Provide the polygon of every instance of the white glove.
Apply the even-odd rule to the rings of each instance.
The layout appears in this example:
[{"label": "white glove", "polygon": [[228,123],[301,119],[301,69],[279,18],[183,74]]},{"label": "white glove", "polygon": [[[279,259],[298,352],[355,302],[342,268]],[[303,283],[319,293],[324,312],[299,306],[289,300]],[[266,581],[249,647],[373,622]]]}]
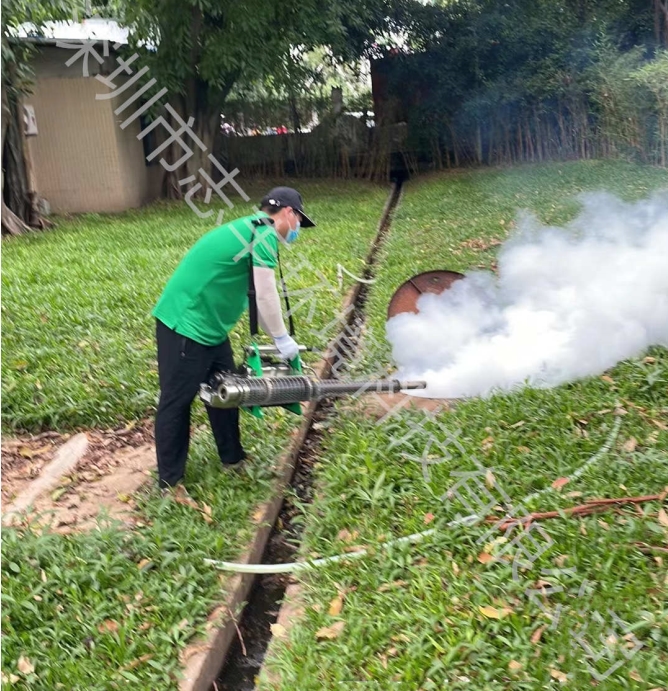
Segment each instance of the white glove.
[{"label": "white glove", "polygon": [[294,359],[299,354],[299,347],[295,340],[290,335],[286,334],[285,335],[274,339],[274,343],[279,352],[281,358],[288,360]]}]

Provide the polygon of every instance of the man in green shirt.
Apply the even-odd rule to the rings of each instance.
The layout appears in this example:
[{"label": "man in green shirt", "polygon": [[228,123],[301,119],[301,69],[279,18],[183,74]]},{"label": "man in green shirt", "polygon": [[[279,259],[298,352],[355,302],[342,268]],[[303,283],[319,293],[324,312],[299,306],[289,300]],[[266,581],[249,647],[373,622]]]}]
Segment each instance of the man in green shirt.
[{"label": "man in green shirt", "polygon": [[[293,188],[279,187],[271,190],[262,200],[260,213],[236,220],[209,231],[191,248],[172,275],[152,313],[156,320],[160,396],[155,423],[155,437],[160,487],[174,487],[184,476],[190,438],[190,408],[201,384],[215,371],[233,371],[235,366],[228,334],[247,308],[251,257],[259,322],[263,330],[271,336],[281,356],[291,360],[298,352],[298,346],[285,329],[274,272],[278,260],[279,242],[290,243],[296,240],[300,227],[311,227],[315,225],[304,212],[301,195]],[[224,466],[237,465],[246,457],[240,439],[238,410],[206,407],[220,458]]]}]

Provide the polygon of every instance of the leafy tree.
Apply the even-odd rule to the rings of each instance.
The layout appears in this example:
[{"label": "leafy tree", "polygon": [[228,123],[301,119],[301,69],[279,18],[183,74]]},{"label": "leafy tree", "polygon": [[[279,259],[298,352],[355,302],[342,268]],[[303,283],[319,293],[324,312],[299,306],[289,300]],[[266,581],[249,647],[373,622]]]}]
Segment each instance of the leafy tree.
[{"label": "leafy tree", "polygon": [[30,91],[33,75],[30,65],[30,58],[34,49],[30,42],[12,40],[16,31],[23,22],[33,23],[36,32],[40,31],[46,21],[70,18],[81,6],[78,0],[3,0],[1,24],[2,38],[2,167],[3,171],[2,186],[2,234],[19,234],[33,227],[43,227],[45,223],[38,212],[36,195],[29,184],[22,127],[23,118],[19,108],[22,96]]},{"label": "leafy tree", "polygon": [[[391,41],[393,36],[411,26],[414,14],[425,10],[417,0],[341,0],[335,3],[325,3],[314,0],[246,0],[136,0],[124,4],[123,22],[130,27],[132,47],[142,53],[152,76],[169,89],[171,104],[181,117],[195,117],[194,131],[210,151],[219,132],[220,114],[233,89],[272,82],[294,97],[299,91],[308,71],[300,70],[301,56],[319,46],[328,46],[334,60],[353,61],[376,50],[379,43]],[[196,148],[196,153],[172,179],[169,189],[172,196],[181,196],[175,180],[196,173],[200,167],[209,168],[205,153]]]},{"label": "leafy tree", "polygon": [[[489,163],[539,159],[550,156],[640,155],[649,160],[655,160],[652,141],[646,137],[646,104],[634,101],[640,96],[637,86],[630,84],[632,70],[652,57],[657,48],[652,3],[647,0],[461,0],[455,3],[444,2],[437,27],[425,39],[426,53],[399,59],[391,91],[402,96],[410,136],[409,147],[439,163],[444,157],[449,164],[465,161]],[[605,57],[600,49],[603,41],[608,47]]]},{"label": "leafy tree", "polygon": [[650,108],[655,116],[657,143],[660,154],[660,163],[663,167],[668,165],[668,50],[660,52],[654,60],[637,69],[633,75],[635,81],[646,89],[652,95]]}]

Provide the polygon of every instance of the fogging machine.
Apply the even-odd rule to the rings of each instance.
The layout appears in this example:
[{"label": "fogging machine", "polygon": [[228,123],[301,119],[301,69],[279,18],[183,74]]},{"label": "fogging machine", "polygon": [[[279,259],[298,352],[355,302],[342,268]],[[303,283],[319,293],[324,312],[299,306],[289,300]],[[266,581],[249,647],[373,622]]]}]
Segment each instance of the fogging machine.
[{"label": "fogging machine", "polygon": [[[200,398],[208,406],[219,408],[243,408],[256,417],[263,417],[262,407],[281,406],[297,414],[302,414],[301,402],[368,393],[396,393],[402,390],[426,389],[426,381],[373,380],[358,381],[322,380],[305,375],[300,354],[287,362],[278,358],[279,353],[273,345],[258,345],[255,341],[258,331],[258,316],[253,271],[253,251],[256,227],[272,223],[270,218],[262,218],[254,220],[249,247],[249,283],[248,290],[251,345],[246,348],[246,360],[238,372],[216,372],[200,388]],[[289,321],[290,334],[293,338],[295,332],[287,288],[284,280],[279,253],[277,257],[282,290]],[[299,345],[300,353],[311,350],[305,346]]]}]

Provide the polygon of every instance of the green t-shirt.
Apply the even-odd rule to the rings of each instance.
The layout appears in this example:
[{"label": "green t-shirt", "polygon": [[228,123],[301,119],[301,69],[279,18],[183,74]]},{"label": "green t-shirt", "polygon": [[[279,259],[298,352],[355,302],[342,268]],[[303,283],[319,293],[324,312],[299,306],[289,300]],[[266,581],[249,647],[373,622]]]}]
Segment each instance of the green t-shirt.
[{"label": "green t-shirt", "polygon": [[233,221],[213,229],[200,238],[183,259],[168,282],[152,314],[171,329],[204,345],[218,345],[224,341],[248,305],[249,255],[251,235],[255,230],[255,241],[253,247],[253,265],[274,269],[277,263],[278,249],[278,237],[273,225],[253,225],[252,220],[268,218],[267,214],[260,213]]}]

